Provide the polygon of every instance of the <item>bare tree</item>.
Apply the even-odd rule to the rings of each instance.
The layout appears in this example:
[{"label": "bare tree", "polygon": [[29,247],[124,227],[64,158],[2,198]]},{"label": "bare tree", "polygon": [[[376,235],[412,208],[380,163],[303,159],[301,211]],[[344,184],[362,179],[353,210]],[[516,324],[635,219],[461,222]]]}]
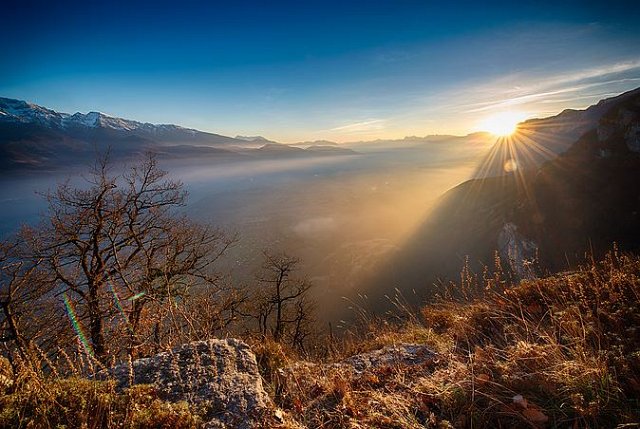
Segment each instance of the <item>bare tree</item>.
[{"label": "bare tree", "polygon": [[158,331],[167,324],[160,317],[172,317],[173,329],[177,329],[175,307],[184,301],[193,287],[197,285],[208,288],[213,293],[224,293],[219,288],[220,277],[213,268],[214,264],[234,241],[219,230],[195,223],[178,213],[178,209],[185,204],[187,194],[180,182],[169,179],[166,172],[159,169],[154,158],[150,155],[145,161],[120,175],[112,174],[106,160],[98,162],[87,178],[87,186],[82,188],[66,183],[46,195],[49,203],[49,212],[46,221],[39,227],[23,231],[22,238],[27,244],[32,265],[37,261],[38,269],[46,273],[50,287],[57,297],[63,296],[68,310],[77,324],[76,330],[87,327],[87,346],[99,361],[106,362],[107,358],[125,352],[133,356],[139,348],[150,342],[158,342]]},{"label": "bare tree", "polygon": [[46,273],[41,266],[42,260],[32,258],[21,236],[15,236],[7,239],[0,243],[0,342],[4,347],[4,355],[13,363],[15,353],[19,356],[23,362],[31,364],[39,360],[34,360],[35,352],[40,350],[40,346],[51,347],[57,347],[60,341],[52,333],[59,332],[61,325],[61,310],[51,303],[54,294]]},{"label": "bare tree", "polygon": [[306,344],[309,337],[318,333],[314,316],[315,310],[315,303],[305,295],[296,301],[293,313],[294,315],[292,325],[290,331],[290,339],[292,346],[301,351],[306,352]]},{"label": "bare tree", "polygon": [[22,321],[28,309],[23,304],[32,300],[30,294],[39,293],[29,286],[36,283],[33,278],[37,268],[37,264],[31,264],[19,258],[19,242],[15,240],[6,240],[0,244],[0,307],[2,311],[0,322],[0,342],[4,344],[11,342],[15,344],[15,349],[23,359],[27,359],[31,348],[30,340],[22,328]]},{"label": "bare tree", "polygon": [[265,251],[262,271],[258,276],[259,286],[253,299],[254,314],[260,333],[265,336],[270,335],[276,341],[285,341],[296,347],[303,349],[304,341],[310,331],[313,320],[313,307],[309,294],[311,284],[305,279],[294,277],[299,260],[284,254],[272,254]]},{"label": "bare tree", "polygon": [[182,334],[180,341],[190,341],[215,336],[222,332],[229,332],[243,324],[246,318],[244,310],[248,303],[250,297],[245,289],[228,285],[213,292],[208,289],[200,290],[195,290],[178,310],[181,326],[180,330]]}]

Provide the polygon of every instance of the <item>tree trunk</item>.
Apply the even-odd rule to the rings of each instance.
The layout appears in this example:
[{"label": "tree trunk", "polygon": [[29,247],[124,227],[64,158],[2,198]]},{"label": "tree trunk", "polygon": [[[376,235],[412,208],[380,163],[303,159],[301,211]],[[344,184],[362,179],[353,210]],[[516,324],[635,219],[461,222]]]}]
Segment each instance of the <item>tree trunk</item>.
[{"label": "tree trunk", "polygon": [[91,287],[88,301],[89,321],[89,325],[90,337],[93,349],[94,356],[100,363],[105,364],[107,363],[107,357],[108,353],[104,336],[102,320],[99,304],[99,300],[97,296],[97,289],[94,284],[94,287]]}]

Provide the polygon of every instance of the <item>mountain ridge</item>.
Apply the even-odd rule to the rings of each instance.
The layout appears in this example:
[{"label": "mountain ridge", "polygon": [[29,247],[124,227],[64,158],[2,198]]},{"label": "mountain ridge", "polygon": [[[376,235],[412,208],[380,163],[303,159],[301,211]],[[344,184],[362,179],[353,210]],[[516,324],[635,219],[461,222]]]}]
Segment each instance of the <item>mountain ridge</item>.
[{"label": "mountain ridge", "polygon": [[[218,134],[205,132],[172,124],[155,124],[116,117],[97,111],[91,111],[85,114],[78,112],[72,114],[60,112],[26,101],[0,97],[0,124],[14,123],[38,125],[60,130],[77,127],[92,129],[108,129],[116,131],[133,131],[153,135],[167,141],[181,137],[187,140],[192,140],[196,137],[204,142],[209,138],[211,144],[230,143],[240,143],[244,140],[236,139]],[[184,135],[172,135],[168,133],[181,133]]]},{"label": "mountain ridge", "polygon": [[480,164],[473,177],[482,178],[500,176],[515,168],[521,171],[536,169],[545,163],[564,153],[585,133],[598,126],[598,123],[611,107],[640,95],[640,87],[612,97],[606,98],[584,109],[566,109],[556,115],[544,118],[534,118],[523,121],[517,125],[517,132],[510,136],[498,138],[492,148]]},{"label": "mountain ridge", "polygon": [[63,113],[26,101],[0,97],[0,167],[4,173],[28,172],[37,170],[50,171],[66,166],[83,164],[95,157],[96,153],[109,153],[116,158],[133,156],[145,152],[153,152],[164,158],[203,158],[225,160],[234,159],[239,160],[260,157],[279,157],[284,158],[305,156],[348,155],[356,152],[342,148],[329,149],[320,151],[313,147],[309,150],[272,141],[260,136],[235,138],[170,124],[155,124],[120,118],[95,111],[84,113],[77,112],[73,114]]}]

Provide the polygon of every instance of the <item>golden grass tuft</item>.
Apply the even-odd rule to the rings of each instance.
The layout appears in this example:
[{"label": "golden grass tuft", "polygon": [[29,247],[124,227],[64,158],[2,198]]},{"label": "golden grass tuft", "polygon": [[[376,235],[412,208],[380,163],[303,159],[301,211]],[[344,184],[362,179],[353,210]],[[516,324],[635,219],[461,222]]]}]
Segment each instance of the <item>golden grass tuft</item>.
[{"label": "golden grass tuft", "polygon": [[28,376],[22,373],[14,381],[11,387],[5,390],[0,398],[0,428],[122,428],[134,429],[169,428],[187,429],[200,427],[201,420],[186,403],[171,403],[160,400],[151,386],[140,385],[127,389],[123,392],[116,391],[114,382],[94,381],[82,378],[49,378],[36,375]]}]

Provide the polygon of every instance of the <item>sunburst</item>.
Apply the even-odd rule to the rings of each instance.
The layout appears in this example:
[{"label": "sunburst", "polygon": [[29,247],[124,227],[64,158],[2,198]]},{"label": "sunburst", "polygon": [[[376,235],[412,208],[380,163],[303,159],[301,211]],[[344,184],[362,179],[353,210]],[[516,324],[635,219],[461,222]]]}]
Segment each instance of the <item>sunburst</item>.
[{"label": "sunburst", "polygon": [[479,128],[484,131],[487,131],[499,137],[504,137],[512,135],[517,129],[518,123],[527,118],[525,113],[514,111],[503,111],[505,112],[500,112],[487,117],[481,121]]}]

